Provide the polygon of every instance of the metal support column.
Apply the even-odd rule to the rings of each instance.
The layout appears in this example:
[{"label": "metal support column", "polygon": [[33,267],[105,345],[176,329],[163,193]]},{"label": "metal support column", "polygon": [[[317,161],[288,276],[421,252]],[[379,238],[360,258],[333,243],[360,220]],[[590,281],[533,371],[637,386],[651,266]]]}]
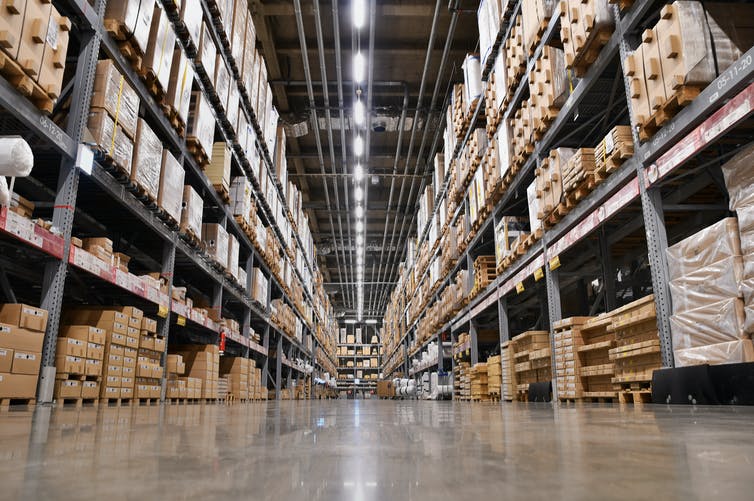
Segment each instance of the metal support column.
[{"label": "metal support column", "polygon": [[472,367],[479,362],[478,358],[479,356],[478,349],[478,338],[477,334],[476,321],[473,319],[469,321],[470,354],[471,359],[470,363]]},{"label": "metal support column", "polygon": [[505,296],[498,298],[497,304],[498,308],[498,315],[499,337],[501,345],[510,340],[510,329],[508,313],[507,299]]},{"label": "metal support column", "polygon": [[271,329],[268,323],[264,328],[264,332],[262,338],[262,343],[265,353],[264,357],[264,361],[262,369],[262,376],[264,383],[264,388],[269,388],[270,373],[269,368],[269,360],[270,338],[270,333]]},{"label": "metal support column", "polygon": [[[244,310],[242,329],[242,336],[248,341],[251,336],[251,308],[245,305]],[[246,269],[247,273],[246,278],[246,294],[248,295],[252,289],[253,253],[251,251],[246,261]],[[250,358],[250,350],[248,346],[246,346],[243,352],[245,358]]]},{"label": "metal support column", "polygon": [[560,295],[559,272],[557,268],[552,271],[547,263],[545,266],[545,274],[547,298],[547,307],[549,319],[549,324],[547,328],[550,333],[551,357],[552,389],[553,397],[553,402],[557,402],[558,398],[555,356],[555,350],[553,324],[562,319],[561,299]]},{"label": "metal support column", "polygon": [[607,312],[614,310],[617,306],[616,301],[616,292],[615,271],[610,251],[610,248],[604,224],[599,231],[599,239],[600,259],[602,274],[602,278],[604,293],[604,300],[605,308]]},{"label": "metal support column", "polygon": [[437,367],[438,373],[443,371],[444,367],[443,354],[443,343],[442,338],[443,336],[441,331],[437,335],[436,339],[438,350]]},{"label": "metal support column", "polygon": [[[163,368],[163,372],[161,380],[161,401],[165,401],[166,393],[167,369],[167,344],[169,341],[169,331],[171,316],[170,306],[164,309],[161,306],[158,312],[158,331],[165,341],[166,347],[165,351],[161,354],[161,365]],[[170,302],[172,295],[173,277],[176,251],[175,238],[175,233],[172,241],[163,243],[163,251],[161,275],[167,280],[167,293],[168,301]]]},{"label": "metal support column", "polygon": [[283,339],[281,334],[279,332],[277,336],[276,355],[275,382],[275,399],[280,401],[280,392],[282,384],[282,343]]},{"label": "metal support column", "polygon": [[[64,239],[63,259],[49,262],[45,265],[40,307],[48,311],[48,322],[44,340],[38,391],[38,402],[52,402],[56,369],[55,364],[55,353],[63,300],[75,207],[79,180],[79,171],[75,165],[75,159],[65,158],[61,161],[52,222],[53,226]],[[100,34],[93,30],[82,32],[81,48],[74,78],[75,83],[72,95],[67,132],[76,145],[81,143],[86,128],[94,80],[97,58],[100,46]],[[105,5],[105,0],[96,0],[95,7],[98,20],[102,22]]]},{"label": "metal support column", "polygon": [[656,309],[657,324],[663,367],[674,367],[674,359],[669,319],[672,313],[672,307],[669,286],[669,278],[666,251],[668,246],[660,188],[644,189],[644,174],[639,167],[642,209],[644,218],[649,262]]}]

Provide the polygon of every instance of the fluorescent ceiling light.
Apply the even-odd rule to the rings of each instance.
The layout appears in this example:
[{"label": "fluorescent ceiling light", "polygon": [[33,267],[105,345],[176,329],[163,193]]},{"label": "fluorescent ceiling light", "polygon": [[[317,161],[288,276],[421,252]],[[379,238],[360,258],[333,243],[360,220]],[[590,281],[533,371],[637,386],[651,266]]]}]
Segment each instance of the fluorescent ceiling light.
[{"label": "fluorescent ceiling light", "polygon": [[363,83],[365,78],[366,68],[366,63],[363,55],[360,51],[354,54],[353,61],[353,78],[356,83]]},{"label": "fluorescent ceiling light", "polygon": [[355,324],[356,322],[356,320],[354,319],[346,319],[345,322],[347,324]]},{"label": "fluorescent ceiling light", "polygon": [[361,164],[356,164],[355,168],[354,169],[354,177],[357,182],[359,182],[363,180],[364,176],[364,170]]},{"label": "fluorescent ceiling light", "polygon": [[353,144],[354,155],[358,157],[362,155],[364,150],[364,144],[363,139],[360,135],[356,135],[354,139],[354,146]]},{"label": "fluorescent ceiling light", "polygon": [[359,232],[363,231],[364,227],[364,223],[361,221],[357,221],[356,224],[356,231]]},{"label": "fluorescent ceiling light", "polygon": [[353,109],[354,120],[357,125],[364,125],[365,121],[365,107],[363,103],[360,99],[357,99],[354,104],[354,111]]},{"label": "fluorescent ceiling light", "polygon": [[362,246],[364,242],[364,237],[361,235],[357,235],[356,238],[356,242],[357,246]]},{"label": "fluorescent ceiling light", "polygon": [[352,21],[355,28],[359,29],[364,27],[366,19],[366,0],[353,0],[352,7]]},{"label": "fluorescent ceiling light", "polygon": [[356,187],[354,194],[355,200],[358,202],[362,200],[364,195],[363,189],[360,187]]},{"label": "fluorescent ceiling light", "polygon": [[367,324],[376,324],[379,322],[375,319],[368,319],[364,322]]},{"label": "fluorescent ceiling light", "polygon": [[357,218],[362,218],[364,215],[364,211],[363,206],[359,205],[357,205],[355,209],[355,213]]}]

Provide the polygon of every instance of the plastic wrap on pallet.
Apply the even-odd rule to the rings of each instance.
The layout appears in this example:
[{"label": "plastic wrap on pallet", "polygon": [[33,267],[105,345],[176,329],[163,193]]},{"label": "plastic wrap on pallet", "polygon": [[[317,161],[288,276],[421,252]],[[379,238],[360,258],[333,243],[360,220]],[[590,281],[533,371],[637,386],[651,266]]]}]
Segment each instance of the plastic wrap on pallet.
[{"label": "plastic wrap on pallet", "polygon": [[133,153],[133,142],[126,136],[119,124],[116,126],[114,121],[105,110],[94,110],[90,112],[88,120],[88,129],[97,145],[102,152],[113,160],[116,165],[120,166],[123,171],[129,174],[131,169]]},{"label": "plastic wrap on pallet", "polygon": [[160,172],[163,148],[161,140],[152,130],[141,117],[138,122],[132,168],[131,169],[131,179],[153,199],[157,199],[160,182]]},{"label": "plastic wrap on pallet", "polygon": [[481,71],[481,64],[478,54],[467,54],[462,66],[464,75],[464,110],[467,115],[472,110],[471,105],[480,98],[482,92]]},{"label": "plastic wrap on pallet", "polygon": [[242,61],[240,67],[242,84],[249,94],[252,83],[254,74],[253,67],[256,45],[256,34],[253,19],[250,12],[248,13],[246,21],[245,35]]},{"label": "plastic wrap on pallet", "polygon": [[164,149],[162,155],[162,166],[160,176],[160,182],[158,200],[158,205],[163,209],[177,222],[181,220],[182,200],[185,173],[183,167],[175,158],[168,149]]},{"label": "plastic wrap on pallet", "polygon": [[724,176],[729,198],[730,210],[736,210],[750,206],[754,206],[754,183],[751,182],[754,177],[754,142],[751,142],[732,158],[721,167]]},{"label": "plastic wrap on pallet", "polygon": [[237,239],[234,235],[230,234],[228,236],[228,247],[227,264],[227,268],[229,272],[234,278],[238,279],[239,248],[239,243]]},{"label": "plastic wrap on pallet", "polygon": [[183,0],[180,3],[180,17],[184,24],[191,40],[196,47],[199,47],[202,29],[202,9],[200,0]]},{"label": "plastic wrap on pallet", "polygon": [[183,189],[183,196],[181,216],[181,226],[182,230],[190,230],[196,238],[200,238],[202,233],[203,200],[199,194],[189,185],[185,185]]},{"label": "plastic wrap on pallet", "polygon": [[536,196],[536,180],[527,187],[527,192],[529,219],[531,231],[533,233],[542,228],[542,221],[537,216],[541,209],[540,206],[539,200]]},{"label": "plastic wrap on pallet", "polygon": [[226,109],[229,95],[231,82],[230,81],[230,74],[222,54],[218,53],[216,57],[214,80],[214,84],[217,95],[223,108]]},{"label": "plastic wrap on pallet", "polygon": [[239,68],[241,62],[246,26],[246,20],[248,9],[246,0],[235,0],[232,18],[232,23],[231,32],[227,34],[231,44],[231,55],[238,63]]},{"label": "plastic wrap on pallet", "polygon": [[702,3],[695,1],[677,1],[672,4],[664,6],[661,12],[661,17],[656,26],[658,36],[663,78],[667,97],[673,95],[679,87],[684,85],[703,86],[713,81],[719,73],[723,72],[741,56],[741,51],[720,27],[713,16],[709,15]]},{"label": "plastic wrap on pallet", "polygon": [[674,349],[683,349],[743,339],[747,336],[745,330],[745,315],[743,301],[739,298],[731,298],[716,303],[712,303],[696,309],[673,314],[670,319],[672,338]]},{"label": "plastic wrap on pallet", "polygon": [[169,83],[172,58],[176,37],[166,12],[162,8],[158,2],[154,7],[149,40],[145,54],[142,60],[142,71],[149,71],[153,72],[156,79],[159,83],[163,92],[167,91]]},{"label": "plastic wrap on pallet", "polygon": [[477,17],[479,33],[479,44],[482,64],[485,64],[492,51],[492,46],[496,39],[499,30],[500,24],[499,0],[482,0],[477,11]]},{"label": "plastic wrap on pallet", "polygon": [[155,0],[122,0],[107,2],[104,18],[106,25],[110,22],[114,22],[122,26],[121,30],[127,35],[130,41],[135,44],[141,53],[146,52],[150,30],[154,7]]},{"label": "plastic wrap on pallet", "polygon": [[266,118],[267,116],[267,126],[265,130],[265,140],[268,151],[271,152],[275,152],[276,134],[279,117],[279,113],[272,103],[272,93],[271,88],[268,83],[267,88],[268,102]]},{"label": "plastic wrap on pallet", "polygon": [[247,224],[251,225],[250,217],[252,210],[252,188],[247,176],[237,176],[232,178],[230,191],[231,201],[231,208],[234,216],[240,216]]},{"label": "plastic wrap on pallet", "polygon": [[206,245],[208,254],[223,268],[228,268],[228,242],[229,238],[227,231],[220,224],[212,223],[206,223],[202,225],[202,239]]},{"label": "plastic wrap on pallet", "polygon": [[232,130],[236,130],[236,125],[238,120],[239,108],[239,94],[237,85],[235,85],[235,82],[232,82],[230,88],[228,97],[227,108],[227,113],[226,113],[229,124],[230,122]]},{"label": "plastic wrap on pallet", "polygon": [[203,23],[202,25],[201,36],[195,60],[195,64],[202,66],[211,80],[214,78],[217,53],[217,49],[211,35],[210,29]]},{"label": "plastic wrap on pallet", "polygon": [[674,280],[706,266],[729,257],[741,255],[741,246],[736,218],[726,218],[712,225],[676,244],[667,249],[668,264],[670,280]]},{"label": "plastic wrap on pallet", "polygon": [[743,273],[743,265],[741,256],[737,256],[724,259],[690,272],[671,281],[669,285],[671,294],[674,314],[703,307],[710,304],[742,296],[740,285]]},{"label": "plastic wrap on pallet", "polygon": [[167,95],[167,104],[173,107],[182,123],[186,125],[188,117],[194,74],[193,66],[188,61],[182,49],[179,47],[174,50]]},{"label": "plastic wrap on pallet", "polygon": [[215,127],[215,119],[207,99],[200,90],[191,93],[191,100],[189,110],[187,133],[187,137],[193,137],[198,141],[210,161],[212,160],[212,152]]},{"label": "plastic wrap on pallet", "polygon": [[104,108],[130,138],[135,137],[140,99],[137,94],[117,69],[112,60],[98,60],[95,76],[95,81],[91,101],[91,109]]},{"label": "plastic wrap on pallet", "polygon": [[674,349],[674,358],[676,367],[681,367],[706,364],[713,365],[750,362],[754,361],[754,345],[751,340],[745,339],[714,344],[684,349]]}]

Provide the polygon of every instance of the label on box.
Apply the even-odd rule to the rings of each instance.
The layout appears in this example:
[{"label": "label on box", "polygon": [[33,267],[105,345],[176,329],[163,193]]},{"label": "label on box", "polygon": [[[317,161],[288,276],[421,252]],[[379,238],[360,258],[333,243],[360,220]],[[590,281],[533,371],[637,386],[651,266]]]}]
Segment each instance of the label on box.
[{"label": "label on box", "polygon": [[36,360],[36,355],[32,353],[28,353],[16,352],[14,356],[15,356],[16,359],[35,360]]},{"label": "label on box", "polygon": [[186,318],[182,316],[179,315],[177,319],[177,325],[181,326],[185,326],[186,324]]},{"label": "label on box", "polygon": [[55,51],[57,50],[58,36],[58,27],[55,16],[50,16],[49,19],[46,40],[47,45],[51,47]]}]

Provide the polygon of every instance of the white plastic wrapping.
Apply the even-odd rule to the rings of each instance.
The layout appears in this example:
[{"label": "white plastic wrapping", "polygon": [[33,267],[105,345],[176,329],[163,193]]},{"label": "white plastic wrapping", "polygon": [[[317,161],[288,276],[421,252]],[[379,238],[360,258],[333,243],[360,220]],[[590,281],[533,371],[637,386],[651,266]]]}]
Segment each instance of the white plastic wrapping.
[{"label": "white plastic wrapping", "polygon": [[529,185],[527,189],[528,209],[531,232],[533,233],[542,228],[542,221],[537,216],[540,209],[539,199],[536,196],[536,180]]},{"label": "white plastic wrapping", "polygon": [[669,282],[674,314],[702,307],[706,305],[741,296],[740,285],[743,274],[743,262],[740,256],[727,258],[691,272]]},{"label": "white plastic wrapping", "polygon": [[729,194],[729,202],[731,210],[736,210],[750,206],[754,206],[754,184],[752,181],[754,178],[754,142],[751,142],[732,158],[721,167],[725,179],[725,183]]},{"label": "white plastic wrapping", "polygon": [[185,26],[190,38],[195,46],[199,47],[202,28],[202,9],[200,0],[183,0],[180,2],[180,16]]},{"label": "white plastic wrapping", "polygon": [[465,113],[469,113],[472,105],[481,95],[482,90],[481,75],[481,65],[479,55],[475,54],[467,54],[462,66],[464,75],[464,99]]},{"label": "white plastic wrapping", "polygon": [[189,230],[196,238],[200,238],[202,234],[203,200],[199,194],[190,186],[186,185],[183,190],[183,197],[181,217],[181,229],[184,231]]},{"label": "white plastic wrapping", "polygon": [[159,4],[155,4],[153,12],[149,41],[142,63],[142,68],[147,69],[152,71],[163,91],[167,91],[169,83],[173,52],[175,45],[175,34],[167,14]]},{"label": "white plastic wrapping", "polygon": [[202,66],[208,75],[214,76],[217,50],[211,35],[210,30],[205,24],[202,24],[201,36],[196,58],[195,63]]},{"label": "white plastic wrapping", "polygon": [[131,170],[131,179],[153,199],[157,200],[159,189],[163,147],[162,142],[147,124],[144,120],[140,118],[138,123],[132,169]]},{"label": "white plastic wrapping", "polygon": [[34,156],[31,148],[24,138],[17,136],[0,137],[0,176],[25,177],[31,173],[34,162]]},{"label": "white plastic wrapping", "polygon": [[745,320],[743,302],[740,298],[733,298],[672,315],[670,319],[673,345],[674,349],[684,349],[744,339],[746,335],[744,326]]},{"label": "white plastic wrapping", "polygon": [[705,364],[714,365],[736,363],[750,362],[754,361],[754,346],[751,340],[747,339],[714,344],[692,348],[674,350],[675,366],[680,367]]},{"label": "white plastic wrapping", "polygon": [[211,162],[214,139],[215,123],[214,116],[207,99],[201,91],[192,92],[187,131],[187,136],[196,138]]},{"label": "white plastic wrapping", "polygon": [[100,60],[97,64],[94,87],[91,100],[91,109],[104,108],[116,123],[131,138],[135,137],[140,99],[138,95],[117,69],[111,60]]},{"label": "white plastic wrapping", "polygon": [[228,256],[229,236],[226,230],[220,224],[214,223],[202,224],[202,239],[206,245],[208,254],[223,268],[228,268]]},{"label": "white plastic wrapping", "polygon": [[10,194],[8,185],[5,177],[0,177],[0,205],[4,206],[8,206],[10,203]]},{"label": "white plastic wrapping", "polygon": [[120,125],[116,126],[114,121],[105,110],[92,110],[89,115],[87,127],[100,150],[125,172],[129,174],[131,169],[133,152],[133,143],[126,135]]},{"label": "white plastic wrapping", "polygon": [[182,196],[185,173],[181,165],[170,152],[169,150],[165,149],[162,155],[162,166],[160,176],[160,183],[158,199],[158,205],[163,209],[176,221],[180,221],[182,208]]},{"label": "white plastic wrapping", "polygon": [[188,61],[188,60],[180,47],[175,49],[171,68],[170,79],[167,95],[167,103],[174,108],[183,124],[187,124],[194,74],[193,66]]},{"label": "white plastic wrapping", "polygon": [[741,255],[741,246],[736,218],[730,217],[712,225],[668,248],[667,252],[670,280],[674,280],[706,266],[729,257]]}]

